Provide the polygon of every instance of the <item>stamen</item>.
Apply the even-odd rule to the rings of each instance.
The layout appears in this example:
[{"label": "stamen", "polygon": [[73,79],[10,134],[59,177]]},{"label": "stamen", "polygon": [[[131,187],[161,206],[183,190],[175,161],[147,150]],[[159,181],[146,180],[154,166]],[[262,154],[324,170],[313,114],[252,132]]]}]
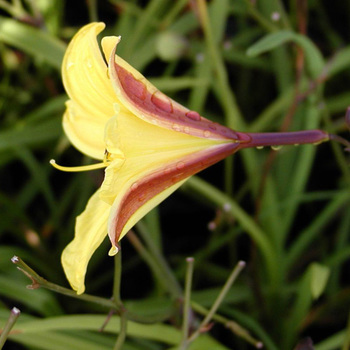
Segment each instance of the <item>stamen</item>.
[{"label": "stamen", "polygon": [[51,159],[50,162],[51,165],[55,168],[62,171],[69,172],[77,172],[94,170],[103,168],[107,167],[109,162],[103,161],[105,162],[100,163],[83,166],[68,167],[64,166],[58,165],[54,159]]}]

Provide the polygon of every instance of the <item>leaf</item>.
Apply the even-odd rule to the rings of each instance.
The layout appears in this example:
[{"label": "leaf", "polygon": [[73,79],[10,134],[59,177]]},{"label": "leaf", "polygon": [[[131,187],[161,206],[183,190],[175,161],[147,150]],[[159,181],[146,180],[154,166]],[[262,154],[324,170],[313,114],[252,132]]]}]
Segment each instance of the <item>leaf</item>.
[{"label": "leaf", "polygon": [[[50,316],[60,314],[63,312],[60,306],[55,298],[52,293],[47,290],[43,289],[31,290],[24,287],[28,284],[28,280],[20,277],[14,277],[10,275],[1,274],[0,277],[0,296],[2,297],[11,298],[11,300],[22,304],[41,315],[46,316]],[[23,283],[21,282],[26,281]]]},{"label": "leaf", "polygon": [[[106,315],[89,315],[75,315],[54,317],[43,319],[31,319],[24,322],[18,322],[12,335],[11,339],[15,341],[20,340],[25,340],[24,343],[27,344],[30,339],[41,338],[44,345],[51,344],[52,340],[66,341],[74,335],[71,331],[98,331],[104,323],[106,319]],[[181,339],[181,332],[172,326],[161,324],[150,324],[152,325],[141,324],[129,321],[128,324],[128,336],[133,337],[137,337],[151,340],[171,345],[178,345]],[[193,350],[198,349],[206,349],[227,350],[227,348],[216,341],[208,335],[201,335],[191,345],[189,349]],[[113,316],[109,321],[105,329],[105,333],[111,333],[115,334],[119,332],[120,326],[120,321],[118,316]],[[0,310],[0,320],[5,317],[5,311]],[[67,348],[79,349],[74,347],[70,344]],[[70,331],[70,336],[62,333]],[[73,341],[78,341],[79,336]],[[59,346],[53,349],[61,349]],[[61,339],[56,338],[61,336]]]},{"label": "leaf", "polygon": [[19,22],[13,19],[7,18],[0,16],[0,41],[20,49],[36,58],[43,60],[55,68],[60,69],[63,56],[66,46],[65,44],[56,38],[41,30]]},{"label": "leaf", "polygon": [[312,41],[307,37],[303,35],[290,31],[285,30],[274,33],[269,34],[264,37],[251,46],[247,51],[247,55],[253,57],[272,50],[278,47],[283,44],[290,42],[293,42],[299,45],[303,50],[305,55],[308,68],[312,78],[316,78],[321,74],[325,64],[323,57],[318,49]]},{"label": "leaf", "polygon": [[14,128],[6,130],[0,131],[0,151],[6,151],[11,148],[15,147],[19,147],[24,145],[29,146],[37,145],[51,140],[56,139],[62,134],[61,121],[59,118],[52,118],[54,119],[44,121],[39,124],[33,125],[18,125]]},{"label": "leaf", "polygon": [[330,270],[327,266],[319,264],[320,263],[313,263],[310,268],[311,276],[310,280],[310,284],[311,292],[313,299],[315,299],[319,298],[324,291],[326,287],[330,274]]}]

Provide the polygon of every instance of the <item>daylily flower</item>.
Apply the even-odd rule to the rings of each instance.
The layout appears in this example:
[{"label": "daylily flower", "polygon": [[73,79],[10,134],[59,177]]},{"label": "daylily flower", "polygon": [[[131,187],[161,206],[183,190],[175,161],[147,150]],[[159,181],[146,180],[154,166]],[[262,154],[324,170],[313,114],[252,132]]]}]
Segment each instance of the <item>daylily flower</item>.
[{"label": "daylily flower", "polygon": [[[74,239],[65,249],[62,255],[62,263],[67,277],[73,289],[79,294],[85,292],[84,280],[88,263],[92,255],[108,233],[112,246],[109,255],[118,253],[118,242],[133,226],[139,220],[180,186],[192,175],[243,148],[260,146],[311,143],[317,143],[329,140],[329,135],[325,132],[318,130],[284,133],[244,133],[235,131],[206,119],[195,112],[187,109],[160,92],[137,71],[115,53],[120,37],[112,36],[103,38],[101,43],[103,55],[100,50],[96,37],[104,28],[104,23],[92,23],[82,28],[74,37],[69,45],[65,55],[62,68],[63,82],[70,99],[63,120],[64,131],[74,146],[85,154],[103,162],[86,168],[91,169],[105,167],[105,177],[101,186],[89,201],[85,210],[77,219]],[[59,169],[66,170],[70,169],[54,165]],[[79,167],[70,170],[87,170]]]}]

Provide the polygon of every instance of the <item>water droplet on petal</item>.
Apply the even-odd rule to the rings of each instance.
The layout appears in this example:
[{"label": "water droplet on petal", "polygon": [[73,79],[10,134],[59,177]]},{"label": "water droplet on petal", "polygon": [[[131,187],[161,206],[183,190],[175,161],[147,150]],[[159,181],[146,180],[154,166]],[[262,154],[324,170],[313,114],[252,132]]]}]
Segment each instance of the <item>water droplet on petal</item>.
[{"label": "water droplet on petal", "polygon": [[214,124],[216,123],[210,123],[209,126],[210,129],[214,131],[218,130],[217,129],[216,125]]},{"label": "water droplet on petal", "polygon": [[275,151],[277,151],[281,149],[283,147],[279,145],[274,145],[270,147],[272,148],[271,149]]},{"label": "water droplet on petal", "polygon": [[201,119],[201,118],[198,112],[194,111],[190,111],[185,114],[185,115],[189,118],[195,121],[200,121]]},{"label": "water droplet on petal", "polygon": [[94,66],[93,65],[91,61],[91,59],[87,59],[85,62],[88,68],[90,69]]},{"label": "water droplet on petal", "polygon": [[181,131],[181,126],[178,124],[174,123],[172,126],[173,130],[177,131]]},{"label": "water droplet on petal", "polygon": [[75,64],[74,62],[70,61],[71,62],[67,62],[66,66],[67,70],[73,67]]},{"label": "water droplet on petal", "polygon": [[205,130],[203,133],[204,137],[209,138],[211,134],[212,133],[208,130]]},{"label": "water droplet on petal", "polygon": [[173,111],[173,106],[171,100],[159,91],[156,91],[156,92],[152,94],[151,99],[152,103],[158,108],[168,113],[172,113]]},{"label": "water droplet on petal", "polygon": [[257,146],[256,149],[260,150],[264,148],[264,146]]},{"label": "water droplet on petal", "polygon": [[181,161],[177,163],[176,168],[179,170],[183,169],[185,167],[185,163]]}]

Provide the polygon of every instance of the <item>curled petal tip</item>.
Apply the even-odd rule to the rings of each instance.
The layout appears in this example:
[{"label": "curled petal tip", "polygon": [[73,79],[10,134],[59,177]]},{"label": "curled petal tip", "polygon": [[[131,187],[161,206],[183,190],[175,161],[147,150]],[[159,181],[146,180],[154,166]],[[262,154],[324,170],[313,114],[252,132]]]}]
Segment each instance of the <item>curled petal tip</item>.
[{"label": "curled petal tip", "polygon": [[110,250],[108,254],[109,256],[113,256],[117,254],[119,252],[119,248],[117,246],[113,245]]}]

